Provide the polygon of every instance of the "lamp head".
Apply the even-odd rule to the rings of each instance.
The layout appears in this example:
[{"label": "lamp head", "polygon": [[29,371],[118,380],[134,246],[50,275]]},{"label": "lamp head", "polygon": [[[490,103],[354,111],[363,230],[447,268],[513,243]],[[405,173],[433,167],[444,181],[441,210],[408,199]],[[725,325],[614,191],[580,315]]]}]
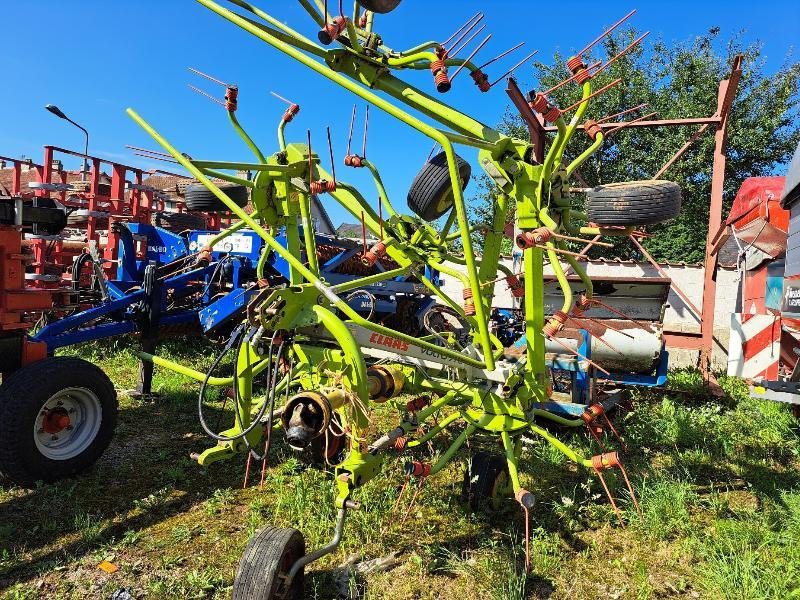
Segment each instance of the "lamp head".
[{"label": "lamp head", "polygon": [[52,104],[47,104],[45,107],[49,112],[62,119],[67,119],[67,116],[56,106]]}]

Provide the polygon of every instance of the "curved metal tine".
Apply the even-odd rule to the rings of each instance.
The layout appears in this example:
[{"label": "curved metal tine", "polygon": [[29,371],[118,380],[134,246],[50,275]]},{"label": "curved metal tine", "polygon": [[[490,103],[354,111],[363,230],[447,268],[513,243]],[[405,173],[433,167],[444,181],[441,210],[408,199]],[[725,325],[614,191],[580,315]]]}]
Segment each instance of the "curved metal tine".
[{"label": "curved metal tine", "polygon": [[611,88],[621,83],[622,79],[616,79],[610,83],[594,92],[585,98],[565,108],[560,112],[566,112],[575,108],[584,102],[588,101],[588,100],[597,96]]},{"label": "curved metal tine", "polygon": [[188,87],[194,91],[206,97],[216,103],[224,107],[225,103],[216,98],[204,91],[190,84],[187,84]]},{"label": "curved metal tine", "polygon": [[[473,29],[479,25],[484,18],[484,14],[481,12],[479,18],[466,29],[459,37],[456,41],[452,43],[452,48],[455,49],[461,42],[465,37],[471,33]],[[455,55],[455,52],[445,49],[445,55],[450,57],[451,53]],[[479,31],[486,27],[482,25]]]},{"label": "curved metal tine", "polygon": [[525,63],[538,53],[538,50],[534,50],[533,52],[529,54],[524,58],[512,67],[496,80],[489,85],[492,87],[498,83],[503,80],[508,76],[514,71]]},{"label": "curved metal tine", "polygon": [[603,123],[615,118],[631,113],[641,109],[647,106],[647,103],[642,103],[642,104],[605,117],[604,117],[596,122],[599,124]]},{"label": "curved metal tine", "polygon": [[270,94],[278,99],[283,101],[291,106],[295,104],[294,103],[273,91],[270,91]]},{"label": "curved metal tine", "polygon": [[630,121],[623,122],[617,127],[612,128],[605,132],[604,137],[607,138],[612,134],[616,132],[629,126],[630,125],[654,116],[658,114],[655,110],[654,112],[648,113]]},{"label": "curved metal tine", "polygon": [[646,37],[651,33],[648,31],[632,42],[624,49],[602,66],[596,71],[592,74],[593,78],[595,76],[611,65],[637,45]]},{"label": "curved metal tine", "polygon": [[575,56],[580,56],[586,53],[605,37],[607,36],[628,19],[637,12],[635,8],[611,26],[599,36],[580,51],[575,54]]},{"label": "curved metal tine", "polygon": [[[549,89],[541,92],[540,93],[544,95],[547,95],[558,89],[577,78],[581,72],[580,70],[567,78],[558,83]],[[600,60],[586,68],[587,71],[593,68],[599,67],[603,62]]]},{"label": "curved metal tine", "polygon": [[525,42],[522,42],[496,56],[488,61],[476,68],[479,70],[481,70],[515,51],[525,45]]},{"label": "curved metal tine", "polygon": [[225,87],[230,85],[213,77],[200,71],[191,67],[187,67],[189,71],[190,71],[196,74],[209,80]]},{"label": "curved metal tine", "polygon": [[351,117],[347,147],[347,155],[349,156],[351,153],[351,144],[354,124],[357,108],[356,104],[354,104],[352,112]]},{"label": "curved metal tine", "polygon": [[468,26],[477,18],[479,22],[483,18],[483,14],[479,11],[469,19],[448,38],[445,41],[441,42],[440,46],[444,47],[464,30]]},{"label": "curved metal tine", "polygon": [[335,168],[335,164],[333,151],[331,137],[330,127],[328,125],[327,129],[327,138],[329,147],[329,151],[331,163],[332,177],[334,184],[337,180],[336,177]]},{"label": "curved metal tine", "polygon": [[[481,25],[478,29],[473,32],[471,36],[462,43],[463,44],[453,46],[452,55],[454,58],[460,52],[464,50],[486,27],[486,25]],[[448,50],[448,57],[452,53]]]},{"label": "curved metal tine", "polygon": [[466,64],[472,61],[475,56],[485,45],[491,38],[493,34],[489,34],[461,64],[456,71],[450,78],[451,85],[457,75],[462,71]]},{"label": "curved metal tine", "polygon": [[365,117],[363,137],[362,158],[366,159],[367,145],[368,128],[369,122],[369,110],[370,106],[368,103],[365,110]]}]

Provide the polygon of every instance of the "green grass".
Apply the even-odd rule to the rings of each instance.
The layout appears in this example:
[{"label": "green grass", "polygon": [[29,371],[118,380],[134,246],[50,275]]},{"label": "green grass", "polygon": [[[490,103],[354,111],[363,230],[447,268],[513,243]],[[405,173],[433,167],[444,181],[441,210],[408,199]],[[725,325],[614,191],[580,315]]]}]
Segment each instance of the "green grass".
[{"label": "green grass", "polygon": [[[403,524],[406,507],[391,512],[403,479],[399,460],[387,460],[383,474],[356,492],[364,508],[350,512],[341,549],[312,566],[306,579],[309,598],[335,598],[341,564],[354,553],[367,560],[399,551],[401,564],[389,572],[350,577],[351,597],[379,598],[520,598],[800,598],[800,445],[797,423],[786,406],[751,400],[741,382],[721,378],[727,396],[718,400],[707,395],[696,372],[682,371],[670,375],[671,393],[633,392],[634,409],[615,418],[630,448],[627,465],[644,514],[639,518],[620,477],[606,476],[622,508],[626,529],[621,527],[594,474],[576,468],[540,439],[526,443],[521,466],[522,484],[536,495],[531,534],[532,573],[524,573],[523,521],[513,501],[491,514],[469,514],[459,500],[463,467],[457,462],[427,482]],[[328,543],[335,519],[331,473],[307,467],[278,438],[264,489],[258,490],[259,468],[254,468],[249,489],[242,489],[245,456],[201,470],[188,456],[212,443],[200,431],[195,411],[197,384],[158,369],[154,386],[163,396],[152,403],[135,400],[122,393],[119,429],[112,446],[88,475],[29,491],[0,485],[0,598],[105,598],[123,586],[139,598],[229,598],[237,562],[250,535],[266,524],[296,527],[304,532],[309,549]],[[132,345],[114,343],[81,347],[72,351],[103,366],[120,390],[133,388],[138,374]],[[166,343],[159,353],[204,370],[210,363],[211,351],[197,352],[193,344]],[[599,450],[583,432],[557,431],[558,435],[590,456]],[[208,420],[233,419],[216,394],[209,396]],[[386,430],[396,418],[386,406],[376,408],[373,427]],[[441,451],[450,438],[445,436],[417,453],[424,458]],[[121,568],[110,576],[96,567],[104,559]]]}]

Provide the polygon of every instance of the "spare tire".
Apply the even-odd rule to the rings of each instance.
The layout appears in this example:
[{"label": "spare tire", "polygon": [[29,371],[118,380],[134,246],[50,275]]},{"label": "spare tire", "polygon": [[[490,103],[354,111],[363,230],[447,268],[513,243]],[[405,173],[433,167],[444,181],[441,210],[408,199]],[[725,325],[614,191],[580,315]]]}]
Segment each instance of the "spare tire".
[{"label": "spare tire", "polygon": [[[230,212],[230,208],[220,200],[207,188],[203,184],[195,183],[187,187],[185,194],[185,204],[187,209],[191,211],[206,212]],[[248,190],[245,186],[236,184],[217,184],[220,189],[240,208],[246,206],[249,198]]]},{"label": "spare tire", "polygon": [[[454,199],[450,176],[445,152],[442,151],[431,159],[416,176],[408,193],[407,202],[410,209],[416,214],[426,221],[433,221],[447,212],[453,207]],[[463,159],[455,154],[457,168],[460,175],[462,190],[466,188],[471,175],[471,166]]]},{"label": "spare tire", "polygon": [[198,230],[207,229],[208,225],[205,217],[188,213],[166,212],[154,212],[151,219],[152,225],[174,232],[182,232],[188,230]]},{"label": "spare tire", "polygon": [[680,213],[682,197],[680,188],[676,183],[662,180],[644,180],[615,183],[597,186],[587,192],[587,212],[589,221],[601,225],[633,226],[652,225],[673,219]]},{"label": "spare tire", "polygon": [[359,3],[365,9],[374,13],[384,14],[392,11],[399,5],[401,0],[360,0]]}]

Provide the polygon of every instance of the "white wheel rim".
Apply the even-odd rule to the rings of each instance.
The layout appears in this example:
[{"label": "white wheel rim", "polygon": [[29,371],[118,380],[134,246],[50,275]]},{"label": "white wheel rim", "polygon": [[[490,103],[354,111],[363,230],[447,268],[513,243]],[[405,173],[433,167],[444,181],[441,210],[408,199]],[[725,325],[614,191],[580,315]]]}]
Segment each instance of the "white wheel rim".
[{"label": "white wheel rim", "polygon": [[65,388],[52,396],[43,404],[37,415],[33,433],[36,447],[42,455],[51,460],[68,460],[81,454],[90,446],[98,434],[102,421],[102,407],[97,395],[87,388]]}]

